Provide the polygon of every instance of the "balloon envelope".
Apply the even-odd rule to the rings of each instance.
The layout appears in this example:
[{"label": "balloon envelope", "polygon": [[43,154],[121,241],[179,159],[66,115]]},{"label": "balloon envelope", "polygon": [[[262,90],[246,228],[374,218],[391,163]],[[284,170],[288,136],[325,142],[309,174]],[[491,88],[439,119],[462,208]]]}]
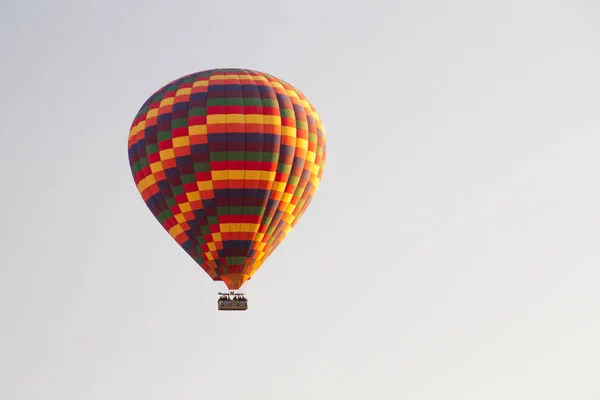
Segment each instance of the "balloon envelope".
[{"label": "balloon envelope", "polygon": [[223,281],[231,291],[239,289],[260,267],[296,224],[310,203],[320,183],[326,158],[326,138],[322,122],[314,107],[301,92],[288,83],[269,74],[243,69],[214,69],[190,74],[169,83],[153,94],[142,106],[131,125],[128,141],[128,149],[131,171],[138,190],[146,204],[156,218],[181,247],[216,281]]}]

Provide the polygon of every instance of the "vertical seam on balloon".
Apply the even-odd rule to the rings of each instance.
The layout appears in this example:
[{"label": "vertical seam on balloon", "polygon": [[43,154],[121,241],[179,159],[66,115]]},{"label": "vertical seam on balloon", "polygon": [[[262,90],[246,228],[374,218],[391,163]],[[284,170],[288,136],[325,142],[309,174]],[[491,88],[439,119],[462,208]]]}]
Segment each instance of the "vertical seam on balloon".
[{"label": "vertical seam on balloon", "polygon": [[[211,137],[218,143],[217,139],[214,135],[218,136],[219,132],[209,132],[210,126],[208,122],[209,118],[209,108],[215,106],[208,103],[219,99],[219,93],[213,93],[217,89],[213,87],[211,93],[211,88],[214,83],[214,75],[218,75],[220,72],[219,68],[211,71],[208,77],[206,100],[206,128],[208,148],[207,150],[209,161],[209,170],[211,174],[211,181],[213,184],[214,205],[216,217],[216,225],[219,233],[221,233],[221,222],[219,219],[218,207],[219,208],[217,195],[214,186],[215,181],[212,174],[211,157],[211,150],[210,143]],[[215,263],[220,272],[219,276],[225,275],[226,269],[226,264],[224,255],[223,254],[223,260],[217,255]],[[210,228],[211,225],[207,215],[207,220],[209,227],[209,233],[212,237],[212,231]],[[224,254],[224,244],[222,250]],[[222,188],[217,190],[223,190]]]},{"label": "vertical seam on balloon", "polygon": [[[259,251],[263,254],[262,258],[253,264],[251,271],[252,275],[260,268],[266,259],[264,255],[265,251],[267,234],[270,227],[273,221],[279,202],[272,199],[273,187],[277,181],[277,176],[281,159],[282,143],[283,139],[282,128],[282,120],[281,109],[275,88],[272,85],[267,74],[261,73],[260,76],[265,85],[271,92],[267,93],[274,96],[274,100],[269,99],[267,100],[274,101],[273,107],[277,106],[279,120],[278,147],[274,153],[276,160],[274,163],[275,166],[274,175],[265,205],[265,211],[261,223],[261,232],[264,225],[264,232],[258,244],[264,247]],[[267,210],[268,206],[272,200],[272,204],[271,209]],[[266,221],[267,217],[271,220],[267,223]]]},{"label": "vertical seam on balloon", "polygon": [[[315,136],[317,135],[316,121],[313,110],[308,106],[306,108],[302,102],[304,101],[308,102],[299,90],[295,89],[295,91],[299,98],[300,107],[302,108],[306,121],[306,139],[307,143],[305,152],[304,163],[294,195],[298,192],[297,200],[294,205],[294,209],[290,214],[294,219],[289,223],[290,229],[293,228],[301,216],[301,201],[305,200],[310,195],[310,180],[316,159],[317,138],[315,138],[315,159],[310,162],[308,157],[310,145],[311,129],[311,125],[309,122],[309,118],[313,119],[314,121],[313,127]],[[302,177],[307,175],[303,183]]]},{"label": "vertical seam on balloon", "polygon": [[[214,70],[208,70],[205,76],[207,82],[206,87],[203,105],[204,107],[204,126],[206,137],[206,149],[209,167],[207,172],[210,177],[211,188],[209,190],[212,194],[212,199],[213,206],[217,220],[216,225],[219,226],[218,215],[217,199],[215,194],[214,181],[212,174],[211,163],[211,146],[210,141],[211,135],[208,131],[208,113],[211,78],[215,72]],[[213,257],[212,263],[214,264],[215,272],[217,276],[221,276],[223,271],[223,265],[222,261],[218,255],[218,249],[217,252],[217,257]],[[213,242],[213,234],[209,217],[206,213],[206,206],[205,209],[205,216],[208,227],[208,233],[204,234],[205,241],[208,243],[209,239]],[[213,251],[208,247],[208,253]]]},{"label": "vertical seam on balloon", "polygon": [[[221,69],[220,72],[222,76],[222,94],[225,105],[224,109],[225,121],[225,134],[226,150],[227,192],[228,193],[227,200],[229,207],[227,215],[230,222],[231,221],[232,211],[231,198],[232,200],[231,191],[231,180],[230,167],[229,128],[227,114],[228,100],[226,90],[225,76],[227,71],[226,69]],[[223,224],[228,227],[229,232],[227,232],[229,239],[223,243],[224,261],[225,276],[229,274],[229,261],[231,257],[225,252],[226,244],[231,244],[231,223],[227,224]]]},{"label": "vertical seam on balloon", "polygon": [[[136,151],[138,155],[138,159],[142,162],[142,157],[148,162],[148,152],[146,142],[146,127],[145,127],[143,136],[144,144],[143,149],[145,153],[145,156],[142,156],[142,147],[138,145]],[[164,196],[160,190],[158,186],[158,182],[156,182],[158,193],[160,193],[163,202],[165,206],[165,210],[168,210],[168,213],[171,219],[173,216],[172,212],[169,207],[164,200]],[[148,107],[152,106],[157,95],[161,91],[159,90],[152,95],[149,102]],[[145,201],[146,204],[154,216],[154,214],[158,209],[149,204]],[[164,224],[157,218],[160,213],[156,213],[155,217],[163,229],[165,229]],[[147,112],[144,118],[144,122],[148,121],[147,120]],[[144,179],[149,175],[143,174]],[[157,115],[157,126],[158,124],[158,113]],[[158,142],[158,136],[157,138],[157,144]]]},{"label": "vertical seam on balloon", "polygon": [[[164,221],[174,218],[174,215],[171,209],[165,199],[165,196],[162,192],[158,186],[158,182],[156,182],[157,187],[157,191],[160,195],[157,201],[163,205],[164,205],[164,211],[167,211],[168,218]],[[158,94],[161,94],[164,99],[164,95],[167,91],[169,84],[167,84],[160,89],[152,95],[149,107],[154,104],[156,98]],[[144,145],[143,149],[145,153],[145,160],[149,165],[148,156],[148,151],[146,143],[146,133],[144,128]],[[148,207],[153,214],[161,208],[159,207],[157,208],[147,204]],[[155,217],[158,221],[162,228],[168,230],[164,225],[164,223],[157,219],[160,213],[156,213]],[[138,157],[141,157],[142,146],[138,146]],[[159,116],[157,112],[157,146],[158,144],[158,118]],[[170,187],[168,188],[172,190],[170,182],[165,178],[166,184]],[[144,178],[150,175],[143,174]],[[147,119],[147,114],[144,118],[145,122]],[[150,174],[154,175],[153,174],[150,170]]]},{"label": "vertical seam on balloon", "polygon": [[[258,193],[258,187],[260,179],[248,187],[247,172],[249,168],[247,164],[249,148],[248,147],[248,139],[245,135],[244,148],[244,182],[242,206],[242,218],[247,231],[251,225],[248,221],[250,215],[253,215],[251,210],[255,211],[255,208],[253,204]],[[253,134],[255,132],[248,132],[246,105],[246,95],[242,81],[242,76],[247,80],[250,75],[248,74],[246,70],[240,70],[239,72],[240,88],[242,100],[242,112],[244,120],[244,131],[246,136],[249,133]],[[248,256],[252,248],[252,242],[250,239],[251,232],[244,232],[244,238],[243,242],[247,243],[248,248],[245,255],[240,256],[242,262],[240,274],[243,275],[245,273]]]},{"label": "vertical seam on balloon", "polygon": [[314,182],[310,182],[310,190],[306,199],[301,209],[301,213],[299,217],[304,213],[312,201],[320,184],[320,181],[322,177],[325,163],[326,153],[326,138],[324,130],[324,126],[317,112],[313,105],[309,103],[316,117],[319,117],[317,121],[317,158],[320,149],[321,153],[320,159],[315,159],[315,165],[319,165],[319,170],[317,174],[311,173],[311,177]]},{"label": "vertical seam on balloon", "polygon": [[[243,139],[243,145],[241,153],[242,155],[241,165],[243,166],[243,175],[241,195],[240,204],[239,208],[241,212],[237,218],[238,220],[236,230],[237,228],[237,236],[236,240],[240,242],[236,243],[237,246],[242,240],[242,235],[241,231],[246,213],[246,205],[245,207],[247,193],[246,190],[247,183],[246,182],[247,171],[246,164],[247,133],[246,124],[246,116],[243,108],[245,103],[243,90],[239,71],[236,70],[235,74],[237,82],[239,85],[240,96],[242,101],[243,129],[242,135]],[[236,255],[236,262],[241,264],[239,273],[242,274],[243,266],[242,256]]]},{"label": "vertical seam on balloon", "polygon": [[[314,121],[315,147],[315,158],[311,165],[311,169],[308,173],[308,179],[301,197],[298,202],[298,210],[295,218],[291,225],[292,229],[303,215],[305,209],[312,199],[313,185],[312,179],[314,174],[313,171],[316,165],[318,165],[318,159],[317,155],[319,151],[320,144],[319,135],[319,129],[320,117],[314,107],[302,93],[298,91],[298,93],[302,100],[306,102],[307,106],[305,109],[311,116]],[[310,136],[310,128],[309,130],[309,138]]]},{"label": "vertical seam on balloon", "polygon": [[[185,201],[188,202],[187,195],[185,188],[185,184],[182,178],[184,174],[181,166],[178,161],[178,157],[174,154],[175,150],[174,138],[175,120],[174,116],[176,101],[176,95],[180,85],[183,79],[179,79],[171,82],[169,86],[175,86],[173,94],[173,101],[171,105],[170,118],[170,123],[171,137],[173,153],[173,159],[175,163],[175,167],[178,172],[179,177],[181,181],[181,186],[184,194],[186,198]],[[180,212],[183,217],[184,222],[180,223],[179,221],[176,222],[179,227],[181,227],[183,233],[188,240],[184,240],[180,243],[180,247],[193,258],[192,253],[183,246],[187,241],[191,241],[191,245],[194,245],[194,237],[190,234],[189,230],[184,230],[183,224],[187,224],[187,219],[185,218],[185,214],[180,208]]]},{"label": "vertical seam on balloon", "polygon": [[[270,222],[266,229],[267,234],[272,227],[274,227],[273,231],[268,236],[265,234],[260,243],[264,243],[263,251],[264,255],[262,261],[264,262],[270,253],[272,252],[270,248],[274,242],[275,234],[275,230],[277,229],[277,225],[282,219],[283,213],[278,220],[275,217],[279,209],[282,199],[291,177],[291,173],[295,158],[295,151],[297,138],[297,134],[294,128],[294,139],[293,152],[290,163],[290,172],[288,175],[287,179],[282,180],[281,183],[285,182],[284,188],[280,198],[274,205],[274,211]],[[285,89],[278,79],[269,74],[265,74],[270,85],[274,90],[279,109],[281,132],[281,141],[283,142],[284,137],[283,112],[286,108],[282,108],[282,103],[277,95],[277,91],[274,86],[273,88],[272,81],[277,82],[280,86],[284,88],[284,93],[280,94],[285,98],[286,96],[291,104],[291,101]],[[283,144],[280,145],[279,160],[281,162],[281,152]],[[295,120],[295,112],[294,114],[294,122]],[[270,240],[271,245],[268,244]],[[279,168],[279,162],[278,163],[278,170]]]},{"label": "vertical seam on balloon", "polygon": [[[301,198],[302,204],[298,212],[297,216],[291,224],[293,228],[299,220],[308,206],[311,202],[314,194],[318,186],[318,182],[316,183],[313,182],[317,176],[311,169],[309,176],[309,180],[307,183],[305,190]],[[315,133],[317,137],[316,139],[315,160],[312,168],[314,168],[314,165],[319,165],[318,153],[323,143],[322,139],[322,135],[320,135],[321,129],[319,129],[320,119],[319,115],[310,102],[306,100],[310,107],[311,115],[314,115],[315,123]]]},{"label": "vertical seam on balloon", "polygon": [[[289,215],[295,218],[289,223],[289,227],[291,228],[294,221],[296,221],[296,217],[298,214],[296,208],[305,191],[309,181],[310,181],[310,173],[305,185],[301,187],[302,181],[302,176],[304,175],[308,162],[308,150],[310,143],[310,129],[308,117],[313,117],[311,111],[306,108],[302,102],[304,96],[298,90],[288,83],[287,85],[296,93],[298,104],[304,114],[306,129],[305,127],[306,147],[302,166],[296,187],[294,190],[291,201],[293,202],[294,196],[298,197],[296,204],[294,205],[294,209]],[[284,233],[284,238],[287,234],[282,226]],[[295,195],[299,190],[300,192],[298,196]],[[313,168],[310,164],[309,167]],[[279,242],[281,242],[280,238]]]},{"label": "vertical seam on balloon", "polygon": [[[256,216],[257,226],[253,233],[249,235],[249,247],[246,256],[246,261],[242,272],[251,276],[251,270],[255,260],[256,251],[254,248],[256,237],[261,228],[268,201],[272,188],[272,181],[270,188],[265,189],[264,197],[260,201],[261,204],[257,204],[257,198],[260,192],[262,182],[268,182],[268,180],[262,178],[268,178],[269,171],[265,172],[263,164],[265,160],[265,142],[266,136],[264,122],[264,104],[263,95],[256,84],[256,78],[252,71],[246,71],[250,77],[252,77],[255,93],[260,101],[261,132],[256,132],[259,134],[260,140],[259,150],[260,154],[259,164],[261,169],[253,196],[253,201],[255,210],[262,208],[262,211]],[[250,254],[254,249],[254,254],[250,256]]]},{"label": "vertical seam on balloon", "polygon": [[[270,237],[271,244],[269,250],[269,255],[277,248],[283,237],[281,236],[285,231],[285,227],[287,223],[284,218],[286,217],[287,209],[293,198],[296,189],[290,183],[293,177],[294,167],[299,159],[298,165],[304,167],[306,159],[297,156],[298,150],[298,141],[299,137],[298,132],[298,120],[292,99],[288,92],[288,88],[285,86],[292,86],[278,79],[285,92],[291,106],[291,110],[294,117],[294,128],[295,136],[294,153],[287,180],[283,193],[285,195],[289,189],[293,189],[295,191],[291,193],[290,203],[284,203],[285,210],[282,210],[281,216]],[[283,201],[283,194],[282,198],[279,202],[278,209]]]},{"label": "vertical seam on balloon", "polygon": [[[268,179],[273,171],[266,171],[262,169],[265,161],[265,139],[267,134],[265,131],[265,113],[264,115],[265,97],[268,95],[257,88],[262,85],[257,85],[255,81],[260,80],[263,84],[263,74],[256,71],[248,70],[247,71],[254,81],[254,86],[260,100],[261,131],[261,156],[260,160],[261,164],[261,171],[257,188],[260,188],[261,181],[269,182],[265,190],[265,194],[261,201],[263,203],[259,206],[262,210],[261,214],[257,217],[258,222],[258,226],[251,238],[250,243],[250,247],[247,256],[248,258],[254,249],[256,253],[250,257],[252,257],[248,265],[244,267],[244,272],[251,276],[253,273],[254,264],[257,262],[256,258],[257,250],[254,248],[256,243],[256,237],[261,230],[264,224],[264,220],[267,210],[268,203],[270,199],[274,182],[274,179]],[[276,154],[278,159],[272,162],[276,165],[279,159],[279,149],[274,149],[272,155]],[[268,133],[272,135],[273,145],[275,147],[275,134]]]},{"label": "vertical seam on balloon", "polygon": [[[206,271],[211,275],[208,270],[213,270],[215,275],[219,276],[217,263],[215,263],[211,266],[202,245],[208,243],[207,237],[210,233],[207,235],[202,232],[201,228],[199,228],[199,236],[194,235],[195,239],[195,244],[198,254],[202,261],[196,260],[200,267]],[[202,72],[194,74],[191,74],[187,77],[193,79],[192,84],[192,88],[190,88],[190,97],[188,105],[187,114],[188,139],[191,138],[189,130],[191,122],[190,117],[190,113],[192,97],[191,89],[193,88],[193,84],[202,76]],[[192,145],[190,139],[190,156],[192,160],[194,175],[197,173],[191,147]],[[202,209],[205,209],[204,199],[199,194],[199,202],[201,205]],[[198,181],[196,177],[195,178],[196,187]],[[201,243],[200,236],[202,240],[205,243]]]},{"label": "vertical seam on balloon", "polygon": [[[246,192],[247,180],[247,173],[248,169],[247,160],[249,150],[248,149],[247,137],[244,143],[244,184],[242,206],[242,218],[246,219],[248,214],[252,214],[248,211],[252,209],[248,206],[248,202],[253,200],[256,192],[253,188],[248,188],[250,192]],[[248,132],[246,106],[246,96],[242,80],[242,74],[246,74],[243,78],[247,79],[246,70],[240,70],[239,72],[241,99],[242,97],[242,112],[244,120],[244,131],[246,135]],[[247,257],[249,249],[243,257],[243,262],[240,273],[243,277]],[[246,242],[250,233],[246,232],[243,234],[246,238],[245,242]],[[251,248],[251,242],[249,242],[247,247]]]}]

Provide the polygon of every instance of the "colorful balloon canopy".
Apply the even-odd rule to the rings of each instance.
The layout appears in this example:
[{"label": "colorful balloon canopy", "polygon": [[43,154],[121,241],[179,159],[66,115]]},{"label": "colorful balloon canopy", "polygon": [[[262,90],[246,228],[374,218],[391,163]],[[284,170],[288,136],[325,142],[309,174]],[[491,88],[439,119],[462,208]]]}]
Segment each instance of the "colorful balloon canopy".
[{"label": "colorful balloon canopy", "polygon": [[142,105],[131,126],[128,142],[129,161],[135,183],[144,201],[155,217],[184,250],[216,281],[223,281],[230,290],[237,290],[255,273],[296,224],[312,200],[322,177],[326,156],[326,137],[322,122],[314,107],[301,92],[288,83],[269,74],[243,69],[213,69],[184,76],[159,89]]}]

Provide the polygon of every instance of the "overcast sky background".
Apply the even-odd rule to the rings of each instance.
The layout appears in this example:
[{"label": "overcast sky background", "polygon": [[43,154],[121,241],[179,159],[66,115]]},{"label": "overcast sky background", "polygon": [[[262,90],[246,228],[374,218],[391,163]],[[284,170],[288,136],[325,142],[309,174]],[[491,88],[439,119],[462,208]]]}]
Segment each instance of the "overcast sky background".
[{"label": "overcast sky background", "polygon": [[[600,3],[594,0],[406,1],[339,2],[329,1],[47,1],[4,2],[0,16],[1,209],[0,248],[0,398],[8,400],[130,400],[242,398],[246,400],[369,399],[435,400],[600,399],[600,158]],[[260,69],[290,82],[310,97],[323,119],[328,137],[328,160],[320,191],[299,224],[245,288],[251,307],[246,313],[219,313],[216,309],[217,292],[225,285],[211,281],[159,225],[139,197],[129,170],[126,145],[130,123],[146,98],[163,84],[184,74],[216,67]]]}]

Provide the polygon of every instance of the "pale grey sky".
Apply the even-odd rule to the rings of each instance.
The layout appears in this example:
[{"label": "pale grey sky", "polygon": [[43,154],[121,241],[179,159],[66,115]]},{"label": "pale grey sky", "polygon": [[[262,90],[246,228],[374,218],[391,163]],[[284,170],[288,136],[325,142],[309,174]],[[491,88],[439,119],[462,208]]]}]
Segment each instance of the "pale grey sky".
[{"label": "pale grey sky", "polygon": [[[248,400],[364,399],[447,400],[596,400],[600,398],[600,157],[600,4],[595,1],[571,0],[300,2],[262,1],[38,1],[5,3],[0,18],[1,135],[3,146],[0,205],[4,213],[0,246],[0,398],[8,400],[130,400],[242,398]],[[143,204],[130,175],[126,145],[130,123],[144,100],[161,85],[186,73],[219,66],[258,69],[285,79],[303,91],[320,111],[328,136],[328,161],[319,193],[300,223],[245,288],[251,306],[247,313],[218,313],[215,294],[225,286],[210,280],[163,230]]]}]

